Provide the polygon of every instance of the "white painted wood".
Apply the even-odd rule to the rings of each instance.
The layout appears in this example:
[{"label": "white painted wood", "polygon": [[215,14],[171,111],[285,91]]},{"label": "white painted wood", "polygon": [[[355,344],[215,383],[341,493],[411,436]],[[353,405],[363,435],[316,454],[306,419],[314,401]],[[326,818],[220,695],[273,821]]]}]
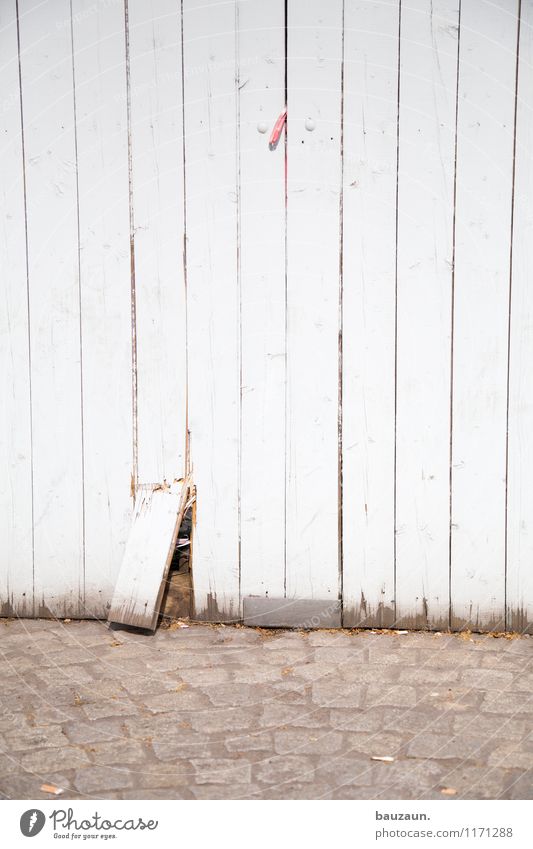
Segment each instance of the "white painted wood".
[{"label": "white painted wood", "polygon": [[0,421],[0,599],[2,615],[32,616],[33,612],[33,582],[30,383],[23,166],[17,37],[16,5],[13,1],[0,4],[0,55],[2,59],[2,72],[0,77],[0,196],[2,207],[2,226],[0,230],[1,304],[0,313],[0,383],[2,399]]},{"label": "white painted wood", "polygon": [[[298,608],[338,617],[338,474],[339,318],[342,322],[342,494],[344,625],[402,625],[445,626],[448,601],[450,386],[453,377],[451,577],[452,627],[502,628],[506,596],[508,628],[532,630],[531,527],[532,432],[531,209],[532,0],[522,0],[513,238],[511,225],[518,0],[462,0],[452,356],[453,163],[458,3],[454,0],[402,2],[396,345],[395,338],[398,0],[289,1],[289,162],[287,292],[285,282],[284,139],[270,152],[268,135],[284,104],[283,0],[184,0],[188,289],[185,325],[181,45],[181,5],[167,0],[93,3],[71,0],[19,0],[24,148],[21,135],[15,0],[0,4],[0,192],[5,209],[0,236],[2,307],[0,311],[0,601],[2,613],[69,616],[102,615],[109,605],[130,522],[133,443],[125,10],[129,16],[132,175],[138,371],[138,473],[144,485],[182,477],[185,462],[186,356],[193,472],[198,498],[193,560],[196,612],[206,620],[239,618],[243,596],[275,610],[275,599],[298,600]],[[120,607],[152,627],[182,505],[141,486],[137,507],[151,514],[144,531],[134,522]],[[343,195],[341,199],[341,77],[343,4],[344,18]],[[344,244],[342,305],[339,301],[341,200]],[[23,160],[27,177],[28,274],[26,256]],[[510,249],[513,256],[508,381]],[[133,565],[142,578],[130,581]]]},{"label": "white painted wood", "polygon": [[341,111],[342,1],[336,0],[326,6],[318,1],[292,0],[288,8],[288,221],[287,291],[288,337],[287,469],[286,590],[287,597],[337,599],[340,587],[338,556],[338,395],[339,264],[341,163],[340,159]]},{"label": "white painted wood", "polygon": [[517,4],[508,0],[493,2],[462,0],[459,84],[453,385],[452,524],[452,625],[476,628],[503,628],[505,582],[505,492],[507,345],[509,282],[509,260],[517,24]]},{"label": "white painted wood", "polygon": [[20,33],[27,197],[33,434],[34,531],[35,559],[35,611],[37,615],[71,615],[84,612],[81,390],[76,171],[70,6],[68,0],[44,4],[38,0],[20,0]]},{"label": "white painted wood", "polygon": [[394,459],[395,269],[397,123],[398,48],[398,0],[385,3],[363,0],[345,5],[345,49],[343,239],[343,552],[344,624],[392,625],[394,618]]},{"label": "white painted wood", "polygon": [[268,142],[273,125],[284,107],[284,0],[265,3],[261,0],[238,0],[238,21],[240,149],[240,250],[242,369],[241,480],[241,580],[243,597],[250,594],[283,596],[285,565],[285,155],[283,136],[276,150],[270,150]]},{"label": "white painted wood", "polygon": [[184,474],[186,402],[186,347],[178,341],[185,338],[185,294],[183,260],[183,138],[182,115],[181,30],[180,4],[173,0],[128,0],[131,108],[131,127],[136,309],[138,478],[140,483],[162,482]]},{"label": "white painted wood", "polygon": [[133,438],[132,429],[129,210],[124,10],[120,4],[95,4],[90,0],[74,0],[72,7],[80,220],[80,259],[84,449],[86,458],[84,480],[85,544],[85,615],[103,616],[114,586],[130,524]]},{"label": "white painted wood", "polygon": [[194,596],[197,616],[212,619],[231,619],[239,616],[240,347],[239,342],[239,279],[237,249],[238,214],[236,57],[235,46],[235,5],[224,1],[184,0],[185,104],[186,141],[188,362],[189,414],[192,469],[197,492],[197,520],[194,539]]},{"label": "white painted wood", "polygon": [[531,236],[533,227],[533,169],[531,161],[533,137],[533,3],[529,0],[522,0],[517,112],[512,267],[512,281],[509,406],[508,491],[507,604],[507,627],[513,630],[533,630],[533,575],[531,567],[533,560],[533,375],[531,365],[533,361],[533,290],[531,284],[531,270],[533,266],[533,244]]},{"label": "white painted wood", "polygon": [[449,498],[452,274],[458,20],[458,0],[414,0],[402,8],[399,131],[397,367],[396,558],[396,619],[402,627],[448,628],[449,620]]},{"label": "white painted wood", "polygon": [[165,582],[175,549],[176,539],[187,501],[189,482],[182,480],[154,490],[140,488],[136,498],[131,527],[107,618],[111,622],[151,630],[156,628]]}]

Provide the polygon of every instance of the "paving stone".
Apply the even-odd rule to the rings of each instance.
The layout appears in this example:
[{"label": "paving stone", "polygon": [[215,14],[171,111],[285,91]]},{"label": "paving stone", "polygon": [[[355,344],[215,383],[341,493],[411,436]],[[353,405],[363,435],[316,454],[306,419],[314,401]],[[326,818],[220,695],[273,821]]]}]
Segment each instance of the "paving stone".
[{"label": "paving stone", "polygon": [[243,705],[252,705],[259,704],[262,699],[262,688],[259,686],[253,686],[249,684],[235,683],[204,686],[201,691],[208,696],[209,700],[214,706]]},{"label": "paving stone", "polygon": [[206,760],[196,759],[190,759],[195,771],[195,779],[198,784],[223,784],[231,786],[237,784],[249,784],[251,780],[251,764],[237,761],[233,759],[216,759],[210,758]]},{"label": "paving stone", "polygon": [[[56,798],[45,792],[40,789],[43,782],[42,778],[31,773],[25,774],[14,774],[0,777],[0,799],[47,799]],[[68,783],[63,783],[57,786],[64,787],[68,793],[68,797],[70,800],[72,789]]]},{"label": "paving stone", "polygon": [[296,705],[308,705],[311,697],[312,687],[310,683],[304,682],[300,682],[292,678],[287,678],[284,680],[267,685],[269,694],[263,701],[265,703],[272,701]]},{"label": "paving stone", "polygon": [[176,760],[171,763],[164,763],[146,764],[137,776],[136,782],[140,788],[149,788],[153,787],[162,788],[180,787],[187,786],[194,780],[195,771],[191,763],[186,760]]},{"label": "paving stone", "polygon": [[42,646],[40,650],[39,663],[39,668],[48,667],[62,668],[67,665],[73,665],[82,664],[95,661],[98,657],[89,647],[71,648],[64,648],[58,640],[58,645],[53,647],[54,651],[43,651]]},{"label": "paving stone", "polygon": [[87,704],[83,704],[83,712],[89,720],[115,716],[128,716],[136,713],[137,709],[133,701],[121,698],[120,699],[105,699],[100,703],[96,702]]},{"label": "paving stone", "polygon": [[[64,800],[81,798],[362,799],[441,799],[441,786],[456,786],[458,798],[533,798],[533,736],[530,732],[533,709],[533,639],[499,640],[482,636],[332,632],[279,632],[271,634],[245,628],[197,626],[145,635],[110,630],[99,622],[43,622],[0,627],[10,640],[3,645],[0,733],[6,754],[0,756],[0,798],[41,798],[39,787],[45,781],[67,786]],[[372,762],[371,756],[393,753],[394,763]]]},{"label": "paving stone", "polygon": [[135,787],[134,789],[126,789],[117,794],[118,798],[125,800],[170,800],[174,801],[179,800],[189,800],[194,798],[188,788],[182,785],[178,786],[162,787],[157,785],[155,778],[154,785],[149,789]]},{"label": "paving stone", "polygon": [[470,799],[498,799],[505,790],[505,774],[499,770],[492,770],[484,766],[474,766],[462,763],[459,767],[448,770],[441,776],[440,785],[435,789],[439,790],[443,787],[453,787],[457,792],[457,798]]},{"label": "paving stone", "polygon": [[209,700],[204,693],[186,686],[157,696],[151,696],[144,699],[144,703],[151,712],[155,713],[181,709],[183,710],[200,709],[209,706]]},{"label": "paving stone", "polygon": [[265,651],[269,651],[290,650],[296,648],[300,651],[304,652],[309,650],[309,641],[307,632],[297,631],[284,631],[276,633],[273,633],[271,637],[264,638],[262,646]]},{"label": "paving stone", "polygon": [[420,733],[412,739],[408,745],[407,752],[409,756],[414,757],[431,758],[437,760],[450,759],[470,760],[480,763],[486,762],[486,753],[487,745],[486,738],[480,737],[450,737],[435,733]]},{"label": "paving stone", "polygon": [[458,685],[451,684],[447,687],[441,687],[417,689],[417,706],[423,705],[427,707],[440,708],[447,711],[460,712],[466,711],[474,708],[479,709],[484,696],[484,692]]},{"label": "paving stone", "polygon": [[314,661],[312,653],[308,652],[296,653],[298,652],[283,652],[263,652],[260,659],[261,666],[271,665],[280,670],[289,670],[296,674],[305,674],[305,670],[313,665]]},{"label": "paving stone", "polygon": [[47,686],[52,686],[56,685],[61,686],[69,685],[76,688],[81,685],[92,684],[94,679],[87,668],[71,665],[63,667],[56,666],[44,667],[38,670],[36,674],[39,679]]},{"label": "paving stone", "polygon": [[162,761],[173,761],[177,759],[208,758],[214,759],[222,758],[227,754],[224,736],[207,735],[199,732],[192,732],[185,729],[181,731],[176,731],[170,736],[154,737],[152,744],[155,757]]},{"label": "paving stone", "polygon": [[374,786],[351,786],[345,784],[333,790],[331,796],[325,797],[337,800],[376,800],[379,796],[379,790]]},{"label": "paving stone", "polygon": [[489,766],[507,769],[510,768],[516,768],[526,770],[533,770],[533,750],[521,748],[518,744],[509,743],[495,748],[491,753],[488,760]]},{"label": "paving stone", "polygon": [[494,690],[499,692],[512,684],[513,680],[513,673],[501,670],[485,669],[474,669],[470,668],[462,671],[461,676],[461,682],[469,687],[484,690]]},{"label": "paving stone", "polygon": [[89,744],[85,749],[90,755],[95,764],[102,765],[112,765],[121,766],[125,764],[135,764],[139,765],[147,756],[147,745],[139,741],[125,738],[126,739],[110,740],[104,742]]},{"label": "paving stone", "polygon": [[352,667],[360,665],[363,661],[362,655],[365,649],[363,644],[357,644],[347,645],[343,644],[336,644],[315,648],[314,653],[314,661],[333,664],[335,668],[340,669],[346,666]]},{"label": "paving stone", "polygon": [[166,674],[153,676],[140,675],[124,680],[123,685],[124,690],[131,696],[145,696],[150,697],[156,695],[161,695],[169,691],[172,686],[177,686],[179,682],[176,677],[172,678]]},{"label": "paving stone", "polygon": [[302,679],[307,682],[315,682],[327,677],[329,675],[338,675],[338,668],[335,664],[330,662],[314,661],[309,660],[303,663],[300,663],[290,668],[292,672],[292,679]]},{"label": "paving stone", "polygon": [[[232,671],[232,678],[236,683],[253,684],[259,684],[277,681],[281,680],[283,674],[282,669],[277,666],[264,665],[253,667],[245,667]],[[217,683],[215,680],[213,683]],[[228,675],[227,671],[225,674]]]},{"label": "paving stone", "polygon": [[370,684],[366,691],[365,703],[367,706],[378,705],[413,706],[417,705],[417,696],[416,691],[413,687],[403,684]]},{"label": "paving stone", "polygon": [[72,746],[66,746],[60,749],[42,749],[30,752],[21,756],[20,761],[21,767],[24,771],[36,773],[47,780],[47,777],[52,770],[73,769],[78,767],[89,761],[87,754],[79,748]]},{"label": "paving stone", "polygon": [[30,749],[53,748],[60,747],[68,743],[60,725],[48,725],[40,728],[35,727],[14,733],[6,733],[5,736],[6,743],[10,751],[17,752]]},{"label": "paving stone", "polygon": [[460,672],[453,668],[448,669],[436,668],[428,666],[422,666],[414,668],[399,669],[399,682],[409,684],[433,686],[433,684],[442,684],[450,682],[458,682]]},{"label": "paving stone", "polygon": [[[484,696],[481,707],[483,712],[517,716],[525,714],[528,715],[533,714],[533,698],[530,693],[513,692],[511,699],[509,692],[505,695],[497,692],[488,691]],[[527,721],[531,721],[529,717]]]},{"label": "paving stone", "polygon": [[453,722],[458,713],[454,710],[450,710],[446,707],[435,707],[422,703],[418,703],[413,707],[398,708],[389,706],[374,709],[374,713],[381,718],[384,730],[397,731],[411,735],[424,731],[452,734]]},{"label": "paving stone", "polygon": [[208,668],[201,667],[197,669],[193,668],[180,669],[179,674],[179,680],[198,687],[205,685],[213,685],[227,683],[230,679],[230,672],[222,667]]},{"label": "paving stone", "polygon": [[348,684],[340,688],[338,678],[331,676],[326,679],[316,682],[312,688],[312,696],[313,702],[320,705],[334,708],[343,707],[360,707],[363,701],[364,692],[362,686],[358,684]]},{"label": "paving stone", "polygon": [[273,753],[273,741],[271,733],[265,731],[258,733],[242,734],[238,736],[234,736],[226,737],[225,741],[226,749],[230,752],[251,752],[255,751],[268,752]]},{"label": "paving stone", "polygon": [[384,724],[382,712],[371,710],[359,709],[361,710],[335,708],[330,711],[330,724],[333,729],[344,731],[376,731],[383,728]]},{"label": "paving stone", "polygon": [[372,773],[373,763],[367,758],[363,759],[355,754],[342,754],[341,756],[324,759],[317,767],[314,780],[319,783],[323,782],[328,784],[334,792],[344,785],[353,785],[364,786],[372,783]]},{"label": "paving stone", "polygon": [[274,746],[276,754],[327,754],[337,752],[342,746],[342,735],[327,729],[306,730],[300,729],[288,729],[274,732]]},{"label": "paving stone", "polygon": [[458,647],[456,646],[449,650],[444,647],[437,646],[434,650],[424,649],[418,649],[417,665],[421,667],[436,668],[447,670],[453,669],[459,671],[471,665],[472,661],[468,644]]},{"label": "paving stone", "polygon": [[381,798],[404,798],[407,789],[414,788],[417,793],[437,785],[442,781],[442,776],[447,772],[447,767],[437,762],[412,758],[408,759],[400,758],[392,763],[373,762],[372,771],[373,786],[384,789],[379,792],[386,794]]},{"label": "paving stone", "polygon": [[259,782],[264,782],[268,784],[281,784],[285,782],[307,783],[313,781],[314,773],[314,767],[312,761],[304,756],[298,755],[286,755],[282,757],[277,756],[263,760],[259,763],[253,765],[253,775],[255,780]]},{"label": "paving stone", "polygon": [[265,787],[257,792],[252,798],[267,800],[319,800],[332,798],[330,787],[326,784],[313,783],[311,786],[306,783],[284,783],[278,787],[274,786]]},{"label": "paving stone", "polygon": [[97,766],[91,765],[77,771],[74,780],[74,785],[81,793],[90,795],[102,793],[109,790],[132,787],[133,783],[133,777],[128,769],[113,768],[108,766]]},{"label": "paving stone", "polygon": [[485,714],[472,712],[458,714],[454,717],[453,730],[456,735],[475,733],[482,736],[491,737],[496,741],[501,740],[524,740],[527,734],[525,718],[516,718],[511,716],[492,714]]},{"label": "paving stone", "polygon": [[204,733],[223,732],[223,731],[232,732],[257,726],[257,719],[260,706],[244,706],[240,705],[233,707],[215,707],[201,713],[194,713],[190,715],[188,720],[193,728]]},{"label": "paving stone", "polygon": [[312,705],[301,706],[275,701],[264,705],[259,723],[262,727],[279,728],[288,726],[312,728],[323,727],[328,727],[329,716],[326,709]]},{"label": "paving stone", "polygon": [[343,648],[346,646],[359,648],[365,643],[365,634],[353,634],[348,632],[338,631],[334,633],[330,631],[324,631],[318,630],[309,632],[307,639],[308,644],[312,646],[337,646]]},{"label": "paving stone", "polygon": [[3,710],[0,702],[0,733],[14,733],[23,732],[33,727],[26,713],[22,712],[17,712],[15,713],[9,710]]},{"label": "paving stone", "polygon": [[513,773],[505,783],[505,787],[499,798],[510,799],[533,800],[533,772],[529,769],[527,772]]},{"label": "paving stone", "polygon": [[231,786],[216,784],[202,784],[190,787],[191,794],[195,799],[202,800],[244,800],[252,798],[259,798],[260,789],[256,785],[247,783]]},{"label": "paving stone", "polygon": [[397,757],[401,748],[403,741],[401,735],[388,732],[380,731],[376,733],[352,732],[345,734],[343,749],[348,751],[371,756],[392,756]]},{"label": "paving stone", "polygon": [[121,719],[105,719],[89,722],[78,719],[76,722],[68,722],[63,725],[63,732],[66,738],[72,743],[78,744],[97,743],[104,743],[124,736],[124,727],[121,723]]}]

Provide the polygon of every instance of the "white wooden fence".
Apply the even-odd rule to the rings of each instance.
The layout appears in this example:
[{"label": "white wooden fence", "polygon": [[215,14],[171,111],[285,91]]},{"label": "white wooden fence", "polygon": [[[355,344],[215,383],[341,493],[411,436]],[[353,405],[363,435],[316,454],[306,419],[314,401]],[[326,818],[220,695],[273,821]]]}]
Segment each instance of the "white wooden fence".
[{"label": "white wooden fence", "polygon": [[[190,459],[198,498],[193,564],[197,616],[215,619],[239,618],[245,596],[343,600],[343,624],[526,630],[533,616],[533,0],[287,0],[217,0],[51,0],[3,0],[0,4],[0,190],[2,198],[0,344],[0,595],[5,615],[105,616],[127,536],[134,488],[180,477]],[[269,131],[288,100],[287,134],[273,151],[268,144]]]}]

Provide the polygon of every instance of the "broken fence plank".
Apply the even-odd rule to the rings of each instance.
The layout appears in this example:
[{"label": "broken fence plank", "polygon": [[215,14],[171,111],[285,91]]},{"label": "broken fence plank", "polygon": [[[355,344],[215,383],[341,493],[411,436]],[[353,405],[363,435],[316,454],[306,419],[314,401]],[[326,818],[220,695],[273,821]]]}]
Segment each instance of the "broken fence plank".
[{"label": "broken fence plank", "polygon": [[190,483],[187,479],[175,482],[172,486],[164,486],[151,490],[142,489],[138,492],[129,535],[124,556],[111,603],[108,621],[154,631],[156,627],[164,589],[164,582],[167,576],[174,551],[177,534],[186,508]]}]

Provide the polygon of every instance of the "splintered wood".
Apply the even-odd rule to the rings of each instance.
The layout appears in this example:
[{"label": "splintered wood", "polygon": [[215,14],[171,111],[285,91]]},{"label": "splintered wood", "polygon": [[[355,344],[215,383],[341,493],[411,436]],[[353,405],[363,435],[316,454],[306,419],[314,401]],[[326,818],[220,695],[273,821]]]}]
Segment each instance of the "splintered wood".
[{"label": "splintered wood", "polygon": [[164,583],[170,567],[179,528],[186,508],[190,487],[189,479],[177,481],[171,486],[165,485],[155,489],[141,489],[137,495],[130,532],[108,615],[108,621],[153,631],[156,627],[164,590]]}]

